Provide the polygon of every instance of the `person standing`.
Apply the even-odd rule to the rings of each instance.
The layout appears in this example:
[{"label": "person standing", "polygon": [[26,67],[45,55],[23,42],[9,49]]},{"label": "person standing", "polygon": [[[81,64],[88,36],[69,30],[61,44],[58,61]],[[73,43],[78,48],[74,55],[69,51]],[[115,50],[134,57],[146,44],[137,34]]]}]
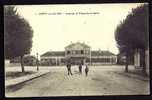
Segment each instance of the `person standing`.
[{"label": "person standing", "polygon": [[87,65],[85,65],[85,75],[88,76],[89,69]]},{"label": "person standing", "polygon": [[71,64],[69,62],[67,65],[68,73],[69,76],[71,74],[72,76],[71,68]]},{"label": "person standing", "polygon": [[79,64],[79,73],[82,74],[82,64]]}]

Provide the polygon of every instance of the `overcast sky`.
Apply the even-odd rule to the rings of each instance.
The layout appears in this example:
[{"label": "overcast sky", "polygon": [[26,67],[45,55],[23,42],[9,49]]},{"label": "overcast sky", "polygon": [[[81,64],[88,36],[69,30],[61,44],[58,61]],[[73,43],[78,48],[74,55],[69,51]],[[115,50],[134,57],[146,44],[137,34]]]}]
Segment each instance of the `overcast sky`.
[{"label": "overcast sky", "polygon": [[[117,26],[127,15],[131,10],[133,8],[135,8],[141,4],[137,3],[128,3],[126,4],[84,4],[62,5],[21,5],[17,6],[19,14],[25,18],[29,23],[33,29],[34,33],[33,41],[33,45],[31,55],[35,55],[37,51],[40,55],[46,52],[51,50],[54,51],[59,51],[64,50],[64,47],[68,45],[72,42],[74,43],[79,41],[80,42],[88,44],[91,48],[93,50],[108,50],[116,54],[118,53],[118,50],[116,46],[116,42],[114,36],[114,32]],[[69,14],[66,13],[73,13],[73,15]]]}]

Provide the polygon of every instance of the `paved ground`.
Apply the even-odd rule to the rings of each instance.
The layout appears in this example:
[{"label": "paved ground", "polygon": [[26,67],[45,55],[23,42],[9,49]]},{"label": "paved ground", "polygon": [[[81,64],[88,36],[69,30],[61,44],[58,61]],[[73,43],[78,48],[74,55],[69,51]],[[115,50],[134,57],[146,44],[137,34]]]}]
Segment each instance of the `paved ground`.
[{"label": "paved ground", "polygon": [[101,95],[140,95],[149,94],[149,81],[139,79],[139,78],[128,77],[128,76],[121,74],[124,70],[125,69],[121,66],[102,66],[90,67],[89,75],[87,78],[84,74],[80,75],[78,72],[78,68],[76,66],[72,68],[73,75],[68,77],[66,67],[56,67],[50,68],[50,73],[41,77],[32,80],[20,85],[14,87],[9,91],[6,92],[6,96],[9,97],[23,97],[48,96],[74,96]]}]

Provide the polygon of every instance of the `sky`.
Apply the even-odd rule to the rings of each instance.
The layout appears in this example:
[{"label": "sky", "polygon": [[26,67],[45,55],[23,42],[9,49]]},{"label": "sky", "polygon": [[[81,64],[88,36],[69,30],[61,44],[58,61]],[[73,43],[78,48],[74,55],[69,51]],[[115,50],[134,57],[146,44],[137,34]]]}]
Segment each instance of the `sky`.
[{"label": "sky", "polygon": [[140,3],[127,3],[125,4],[71,4],[45,5],[20,5],[16,6],[18,10],[17,9],[18,13],[28,21],[33,30],[33,45],[31,53],[32,55],[36,55],[37,51],[38,52],[40,56],[42,54],[49,51],[64,51],[64,48],[72,42],[73,43],[79,42],[84,43],[90,46],[92,50],[108,50],[115,54],[118,54],[118,50],[116,42],[114,37],[114,33],[117,26],[122,20],[126,18],[127,14],[131,12],[132,8],[136,8],[138,6],[142,4]]}]

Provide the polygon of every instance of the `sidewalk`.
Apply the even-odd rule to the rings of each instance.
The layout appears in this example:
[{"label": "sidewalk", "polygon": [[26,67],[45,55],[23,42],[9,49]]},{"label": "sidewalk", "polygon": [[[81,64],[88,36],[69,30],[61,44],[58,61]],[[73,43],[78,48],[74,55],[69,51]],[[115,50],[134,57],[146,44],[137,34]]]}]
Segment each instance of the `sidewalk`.
[{"label": "sidewalk", "polygon": [[125,72],[115,72],[115,73],[128,77],[141,80],[146,81],[150,81],[150,78],[147,76],[143,76],[133,73],[127,72],[129,73]]},{"label": "sidewalk", "polygon": [[34,74],[24,76],[13,79],[5,80],[5,86],[6,88],[11,86],[19,84],[30,80],[41,76],[46,74],[50,72],[51,71],[41,71],[39,72],[38,72]]},{"label": "sidewalk", "polygon": [[128,72],[125,72],[125,67],[123,71],[115,71],[115,73],[128,77],[141,80],[146,81],[150,81],[150,77],[148,76],[143,75],[142,70],[136,69],[135,70],[134,66],[129,65],[128,68]]}]

